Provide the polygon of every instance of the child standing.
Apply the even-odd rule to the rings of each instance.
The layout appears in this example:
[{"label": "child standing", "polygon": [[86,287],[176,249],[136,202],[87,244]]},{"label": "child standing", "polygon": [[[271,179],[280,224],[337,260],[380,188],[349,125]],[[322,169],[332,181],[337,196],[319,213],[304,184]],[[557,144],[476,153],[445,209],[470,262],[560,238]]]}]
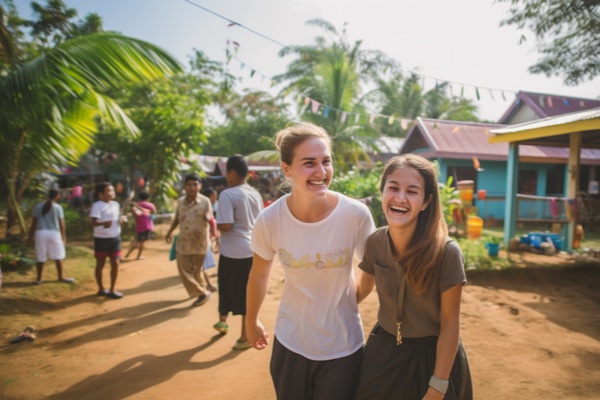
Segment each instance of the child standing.
[{"label": "child standing", "polygon": [[145,241],[149,240],[154,227],[153,228],[152,214],[156,214],[156,208],[154,204],[147,201],[149,198],[149,193],[143,191],[138,194],[139,201],[132,204],[132,209],[136,222],[136,237],[134,242],[127,253],[125,258],[128,258],[132,251],[136,248],[138,249],[137,260],[141,259]]},{"label": "child standing", "polygon": [[463,286],[466,282],[463,255],[457,243],[448,238],[446,225],[442,214],[436,173],[433,163],[417,155],[407,154],[392,158],[385,167],[381,180],[382,206],[388,225],[377,230],[367,239],[365,255],[359,266],[364,272],[357,284],[357,299],[362,302],[376,284],[380,304],[377,323],[373,329],[366,345],[355,399],[386,399],[399,398],[413,400],[427,399],[468,400],[473,398],[470,373],[466,355],[460,340],[460,305]]},{"label": "child standing", "polygon": [[[96,185],[96,193],[99,200],[93,203],[89,214],[91,218],[94,232],[94,246],[96,261],[95,275],[98,287],[98,296],[104,296],[114,299],[119,299],[123,297],[122,293],[115,290],[121,253],[121,229],[120,224],[126,221],[126,216],[120,216],[120,207],[118,202],[114,201],[115,195],[114,187],[108,182],[101,182]],[[109,290],[106,290],[103,284],[102,270],[105,264],[106,258],[110,258],[110,264],[111,268],[110,275],[111,282]]]},{"label": "child standing", "polygon": [[32,245],[35,237],[37,277],[35,284],[41,284],[44,264],[48,258],[55,260],[59,282],[73,283],[75,279],[63,277],[63,269],[62,260],[65,258],[66,232],[64,220],[64,212],[62,206],[57,203],[60,198],[59,192],[52,188],[48,193],[47,201],[37,204],[33,211],[33,221],[29,233],[29,244]]}]

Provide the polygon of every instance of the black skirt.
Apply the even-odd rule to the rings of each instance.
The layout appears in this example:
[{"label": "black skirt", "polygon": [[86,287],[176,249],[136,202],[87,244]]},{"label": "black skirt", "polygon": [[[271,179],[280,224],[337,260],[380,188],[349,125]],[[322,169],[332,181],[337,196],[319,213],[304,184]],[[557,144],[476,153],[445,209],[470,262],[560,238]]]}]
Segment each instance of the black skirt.
[{"label": "black skirt", "polygon": [[[435,369],[437,336],[417,338],[403,338],[402,345],[396,345],[396,337],[376,324],[372,331],[366,344],[355,399],[360,400],[388,399],[421,400],[428,389],[430,379]],[[443,400],[473,400],[473,395],[471,377],[467,357],[460,341],[449,379],[449,387]]]},{"label": "black skirt", "polygon": [[234,259],[221,255],[219,258],[218,275],[219,314],[223,316],[231,313],[234,315],[246,315],[246,297],[248,280],[252,264],[252,257],[241,259]]}]

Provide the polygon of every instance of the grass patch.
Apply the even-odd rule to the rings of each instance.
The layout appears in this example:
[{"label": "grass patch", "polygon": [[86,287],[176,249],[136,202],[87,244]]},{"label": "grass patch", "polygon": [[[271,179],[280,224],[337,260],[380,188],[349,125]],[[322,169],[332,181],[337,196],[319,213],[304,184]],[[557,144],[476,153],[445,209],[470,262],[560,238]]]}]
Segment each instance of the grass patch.
[{"label": "grass patch", "polygon": [[92,248],[81,245],[67,245],[67,255],[63,263],[63,273],[65,277],[73,277],[77,281],[72,284],[58,282],[55,264],[52,260],[45,263],[43,275],[43,282],[40,286],[32,284],[36,278],[36,266],[19,266],[13,270],[2,270],[2,286],[0,290],[0,336],[7,339],[17,336],[26,326],[31,325],[38,327],[44,323],[48,317],[42,316],[46,311],[64,308],[67,303],[80,296],[82,287],[93,285],[95,281],[94,275],[95,261]]}]

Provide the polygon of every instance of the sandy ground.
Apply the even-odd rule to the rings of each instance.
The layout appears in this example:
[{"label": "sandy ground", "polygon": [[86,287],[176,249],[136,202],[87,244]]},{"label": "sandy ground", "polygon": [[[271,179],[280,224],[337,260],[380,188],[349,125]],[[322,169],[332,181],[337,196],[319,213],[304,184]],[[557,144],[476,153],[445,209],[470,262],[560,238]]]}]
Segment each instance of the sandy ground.
[{"label": "sandy ground", "polygon": [[[192,308],[178,277],[174,262],[168,262],[168,245],[160,240],[149,241],[144,260],[122,262],[117,287],[126,295],[121,301],[95,297],[95,284],[82,285],[61,300],[16,301],[12,296],[19,287],[6,276],[0,297],[16,314],[36,316],[38,337],[35,341],[9,345],[6,341],[18,333],[2,329],[3,337],[0,346],[0,399],[275,399],[268,370],[271,349],[236,351],[231,348],[239,334],[241,317],[230,317],[230,333],[221,337],[211,326],[217,321],[217,294],[202,307]],[[526,256],[521,256],[524,268],[507,271],[469,273],[469,284],[464,291],[462,310],[462,339],[470,361],[476,399],[600,399],[600,268],[598,264],[581,266],[553,257],[537,256],[535,260],[557,264],[549,268],[531,266]],[[282,288],[282,269],[276,264],[261,318],[271,333]],[[374,325],[377,308],[377,297],[373,292],[360,307],[366,333]],[[54,273],[52,266],[47,266],[48,274]],[[560,268],[558,261],[569,266]]]}]

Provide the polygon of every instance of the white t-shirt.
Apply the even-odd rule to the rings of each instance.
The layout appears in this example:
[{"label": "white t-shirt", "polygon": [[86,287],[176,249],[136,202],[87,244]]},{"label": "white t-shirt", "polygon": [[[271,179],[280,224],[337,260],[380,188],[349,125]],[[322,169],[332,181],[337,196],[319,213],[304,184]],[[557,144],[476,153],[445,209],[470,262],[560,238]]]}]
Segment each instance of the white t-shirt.
[{"label": "white t-shirt", "polygon": [[263,207],[263,202],[262,197],[258,191],[247,184],[231,187],[221,192],[219,199],[218,213],[216,219],[218,224],[233,224],[232,230],[226,231],[222,231],[220,241],[220,254],[230,258],[237,259],[251,258],[253,254],[250,245],[250,240],[255,221]]},{"label": "white t-shirt", "polygon": [[121,232],[120,221],[120,207],[118,202],[114,201],[104,202],[106,201],[97,201],[93,203],[89,216],[92,218],[97,218],[98,222],[112,221],[110,228],[105,228],[102,226],[95,226],[93,236],[96,238],[114,238],[119,236]]},{"label": "white t-shirt", "polygon": [[285,273],[285,282],[275,328],[275,336],[286,348],[311,360],[328,360],[344,357],[354,353],[363,345],[364,339],[362,324],[357,306],[353,268],[353,254],[362,259],[367,238],[375,228],[370,211],[364,204],[336,192],[339,200],[335,210],[323,220],[315,223],[305,223],[295,218],[290,211],[286,201],[289,195],[284,196],[268,207],[260,214],[254,227],[251,245],[253,251],[263,258],[269,260],[278,255]]}]

